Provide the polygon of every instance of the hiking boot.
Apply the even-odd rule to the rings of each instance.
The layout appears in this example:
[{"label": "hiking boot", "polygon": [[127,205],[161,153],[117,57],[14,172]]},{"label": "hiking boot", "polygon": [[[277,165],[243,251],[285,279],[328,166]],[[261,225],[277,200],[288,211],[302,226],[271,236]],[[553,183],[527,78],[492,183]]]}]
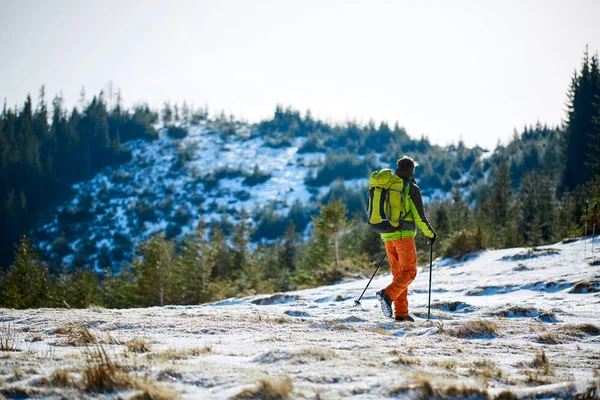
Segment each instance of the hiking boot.
[{"label": "hiking boot", "polygon": [[392,301],[384,290],[379,290],[381,291],[376,292],[376,298],[380,301],[381,305],[382,312],[386,317],[391,318],[392,318],[393,314],[392,305]]},{"label": "hiking boot", "polygon": [[395,316],[395,321],[400,322],[414,322],[414,318],[412,316],[408,315],[404,316]]}]

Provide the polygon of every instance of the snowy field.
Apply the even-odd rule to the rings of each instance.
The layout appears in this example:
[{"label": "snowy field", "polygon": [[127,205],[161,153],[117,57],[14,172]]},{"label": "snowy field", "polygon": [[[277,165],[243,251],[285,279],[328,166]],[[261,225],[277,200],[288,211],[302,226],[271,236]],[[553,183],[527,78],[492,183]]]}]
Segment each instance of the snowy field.
[{"label": "snowy field", "polygon": [[[433,264],[432,320],[427,321],[428,269],[423,266],[410,289],[409,300],[416,323],[396,323],[383,317],[373,294],[389,282],[390,274],[378,276],[367,291],[360,307],[353,305],[368,280],[363,279],[308,290],[236,299],[205,305],[123,310],[94,309],[80,310],[0,310],[1,343],[21,351],[0,352],[0,398],[132,398],[239,399],[316,398],[327,399],[436,398],[598,398],[600,382],[600,265],[593,265],[590,239],[535,249],[513,249],[484,252],[462,261],[440,260]],[[600,258],[600,241],[596,241],[596,258]]]}]

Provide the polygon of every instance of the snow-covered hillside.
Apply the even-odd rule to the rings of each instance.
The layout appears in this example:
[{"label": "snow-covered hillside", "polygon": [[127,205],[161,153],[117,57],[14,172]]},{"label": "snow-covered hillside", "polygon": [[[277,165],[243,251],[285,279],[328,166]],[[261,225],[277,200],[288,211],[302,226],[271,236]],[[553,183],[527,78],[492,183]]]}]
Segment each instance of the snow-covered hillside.
[{"label": "snow-covered hillside", "polygon": [[[0,394],[9,397],[66,398],[101,396],[111,398],[144,398],[139,393],[147,392],[159,398],[181,397],[190,399],[269,398],[377,399],[393,397],[406,398],[598,398],[600,379],[600,315],[600,241],[595,242],[596,258],[592,258],[590,239],[532,249],[512,249],[482,252],[463,261],[437,260],[433,269],[432,319],[427,322],[428,268],[422,267],[409,293],[412,314],[418,317],[416,323],[396,323],[383,317],[373,293],[391,281],[389,273],[375,278],[358,308],[353,304],[368,280],[362,279],[308,290],[235,299],[205,305],[123,310],[94,309],[80,310],[0,310],[3,343],[9,336],[21,352],[0,352]],[[106,371],[101,380],[98,371]]]},{"label": "snow-covered hillside", "polygon": [[[230,137],[225,140],[210,122],[185,128],[189,134],[183,139],[170,138],[165,128],[159,130],[159,139],[154,141],[135,140],[125,144],[132,152],[133,160],[115,169],[106,168],[91,179],[74,185],[74,197],[67,203],[59,206],[53,218],[39,227],[34,235],[38,240],[38,247],[49,252],[56,251],[52,244],[65,232],[70,249],[62,251],[65,255],[63,262],[70,265],[76,253],[84,254],[92,263],[102,251],[113,252],[113,258],[130,257],[134,245],[156,233],[166,233],[168,237],[177,237],[193,230],[201,217],[206,223],[225,217],[234,222],[238,212],[245,210],[251,214],[268,206],[273,206],[275,211],[285,216],[296,200],[307,206],[311,198],[315,199],[326,192],[326,187],[311,193],[303,181],[311,169],[324,159],[325,153],[312,153],[298,154],[298,150],[305,138],[298,138],[290,147],[272,148],[260,137],[251,135],[249,126],[238,126],[237,137]],[[244,180],[256,170],[266,175],[262,181],[249,182]],[[210,177],[220,172],[222,176]]]}]

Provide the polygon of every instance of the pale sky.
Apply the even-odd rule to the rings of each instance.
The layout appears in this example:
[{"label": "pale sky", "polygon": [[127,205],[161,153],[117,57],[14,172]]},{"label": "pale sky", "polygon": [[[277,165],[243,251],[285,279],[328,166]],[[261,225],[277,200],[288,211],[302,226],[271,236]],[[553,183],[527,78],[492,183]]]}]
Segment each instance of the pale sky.
[{"label": "pale sky", "polygon": [[111,83],[121,89],[126,107],[144,101],[157,108],[166,100],[223,110],[252,123],[271,116],[278,102],[302,111],[310,109],[314,115],[340,124],[347,120],[399,122],[413,138],[424,134],[437,144],[455,143],[461,138],[468,144],[494,148],[499,139],[506,142],[515,127],[541,122],[556,125],[564,118],[566,94],[573,71],[579,68],[586,43],[593,54],[600,49],[600,1],[499,0],[445,1],[309,1],[263,0],[215,1],[183,0],[164,1],[134,0],[73,1],[57,0],[0,0],[0,101],[6,98],[9,106],[22,103],[29,92],[36,101],[39,88],[45,84],[48,98],[62,92],[69,106],[76,105],[82,85],[89,99]]}]

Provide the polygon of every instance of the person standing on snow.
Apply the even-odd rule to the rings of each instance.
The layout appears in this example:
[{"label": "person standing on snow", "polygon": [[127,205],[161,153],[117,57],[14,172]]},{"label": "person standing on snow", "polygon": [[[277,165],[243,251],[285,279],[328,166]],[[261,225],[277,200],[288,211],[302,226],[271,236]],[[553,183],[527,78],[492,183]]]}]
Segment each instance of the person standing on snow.
[{"label": "person standing on snow", "polygon": [[396,321],[415,321],[409,314],[407,294],[409,285],[415,279],[417,272],[417,258],[415,242],[416,230],[417,225],[427,238],[427,243],[433,245],[436,239],[436,235],[425,214],[422,200],[421,191],[414,178],[415,167],[419,164],[409,156],[404,156],[397,161],[397,168],[394,174],[402,179],[410,185],[407,199],[409,208],[409,212],[403,221],[400,229],[390,233],[380,233],[381,237],[385,244],[386,251],[393,277],[392,283],[376,293],[376,298],[380,301],[383,314],[390,318],[394,315]]}]

